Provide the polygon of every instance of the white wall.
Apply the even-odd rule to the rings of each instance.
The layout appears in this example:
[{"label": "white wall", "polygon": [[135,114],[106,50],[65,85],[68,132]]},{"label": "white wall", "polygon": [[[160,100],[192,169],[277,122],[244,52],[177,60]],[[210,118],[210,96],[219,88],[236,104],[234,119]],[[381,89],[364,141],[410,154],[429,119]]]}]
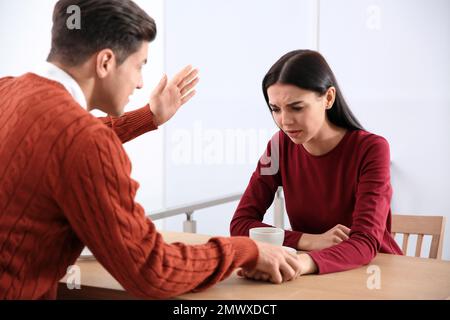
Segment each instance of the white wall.
[{"label": "white wall", "polygon": [[34,69],[38,63],[45,60],[49,52],[51,37],[51,26],[53,6],[56,1],[46,0],[42,1],[30,0],[12,1],[4,0],[0,0],[0,38],[1,42],[0,59],[0,76],[11,75],[19,75]]},{"label": "white wall", "polygon": [[[168,72],[173,72],[189,62],[200,68],[201,83],[198,87],[198,94],[166,127],[165,203],[170,206],[224,195],[233,192],[244,191],[260,157],[276,128],[263,98],[261,87],[262,78],[273,62],[286,52],[301,47],[313,48],[316,44],[316,3],[312,1],[284,0],[280,1],[242,0],[219,1],[199,0],[167,0],[166,5],[166,65]],[[229,235],[229,224],[237,204],[237,202],[199,211],[194,216],[198,223],[198,233]],[[167,229],[181,230],[183,215],[166,220]],[[272,222],[269,214],[266,221]]]}]

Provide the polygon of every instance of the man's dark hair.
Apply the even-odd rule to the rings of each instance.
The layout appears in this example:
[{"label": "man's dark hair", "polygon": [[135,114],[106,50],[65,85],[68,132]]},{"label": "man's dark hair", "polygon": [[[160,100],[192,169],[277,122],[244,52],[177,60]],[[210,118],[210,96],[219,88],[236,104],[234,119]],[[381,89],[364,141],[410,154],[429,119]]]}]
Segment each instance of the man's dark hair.
[{"label": "man's dark hair", "polygon": [[[108,48],[114,52],[118,64],[123,63],[127,57],[138,51],[144,40],[150,42],[155,39],[157,31],[155,22],[150,16],[131,0],[59,0],[55,6],[53,14],[52,40],[50,53],[46,61],[55,61],[70,66],[77,66],[84,62],[93,54],[101,50]],[[69,28],[67,22],[73,13],[68,13],[68,8],[74,5],[80,9],[80,28]]]}]

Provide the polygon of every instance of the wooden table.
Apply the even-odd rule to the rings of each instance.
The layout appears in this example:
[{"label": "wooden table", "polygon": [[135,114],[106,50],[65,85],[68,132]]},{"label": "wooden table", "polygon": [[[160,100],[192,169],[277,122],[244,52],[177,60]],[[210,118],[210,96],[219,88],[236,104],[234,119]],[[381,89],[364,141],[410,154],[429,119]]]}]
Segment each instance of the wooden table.
[{"label": "wooden table", "polygon": [[[308,299],[450,299],[450,261],[437,260],[384,254],[378,254],[370,264],[353,270],[325,275],[309,275],[303,276],[293,281],[277,285],[240,278],[235,273],[227,279],[200,293],[191,293],[182,295],[176,298],[192,300],[210,300],[247,299],[251,300]],[[64,277],[60,283],[58,293],[58,299],[133,299],[113,277],[96,261],[78,260],[77,264],[81,270],[81,290],[69,290],[66,285]],[[161,232],[166,242],[182,242],[192,244],[205,243],[210,237],[205,235],[171,232]],[[380,288],[369,289],[367,284],[369,277],[373,277],[373,273],[368,273],[369,266],[379,267],[380,272]]]}]

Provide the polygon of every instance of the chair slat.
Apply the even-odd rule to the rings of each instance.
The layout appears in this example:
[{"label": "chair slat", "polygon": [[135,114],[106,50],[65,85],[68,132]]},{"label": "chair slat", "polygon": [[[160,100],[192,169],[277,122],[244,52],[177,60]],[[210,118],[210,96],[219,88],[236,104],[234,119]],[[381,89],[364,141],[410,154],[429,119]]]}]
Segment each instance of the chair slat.
[{"label": "chair slat", "polygon": [[431,237],[433,238],[432,239],[430,247],[429,258],[436,258],[436,257],[440,259],[440,257],[438,254],[438,250],[440,237],[436,235],[435,235]]},{"label": "chair slat", "polygon": [[415,251],[415,256],[420,256],[422,250],[423,238],[424,235],[428,235],[432,236],[432,239],[429,252],[429,258],[441,259],[442,253],[443,241],[445,229],[445,217],[441,216],[428,216],[406,215],[392,214],[391,233],[394,237],[398,234],[403,234],[402,250],[405,255],[407,254],[407,250],[409,237],[410,234],[417,234],[418,236]]},{"label": "chair slat", "polygon": [[422,234],[418,234],[418,238],[417,239],[415,255],[416,257],[420,257],[421,253],[423,239],[424,235]]},{"label": "chair slat", "polygon": [[407,250],[408,244],[409,235],[408,233],[404,233],[402,246],[402,250],[405,255],[407,254]]}]

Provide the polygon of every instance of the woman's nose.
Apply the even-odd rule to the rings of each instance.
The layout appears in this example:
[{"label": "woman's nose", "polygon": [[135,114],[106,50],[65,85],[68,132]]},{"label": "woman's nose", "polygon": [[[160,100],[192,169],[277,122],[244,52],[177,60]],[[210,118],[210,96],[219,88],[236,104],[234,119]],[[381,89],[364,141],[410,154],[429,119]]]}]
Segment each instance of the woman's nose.
[{"label": "woman's nose", "polygon": [[289,125],[293,123],[293,116],[286,112],[282,112],[281,115],[281,124],[284,126]]}]

